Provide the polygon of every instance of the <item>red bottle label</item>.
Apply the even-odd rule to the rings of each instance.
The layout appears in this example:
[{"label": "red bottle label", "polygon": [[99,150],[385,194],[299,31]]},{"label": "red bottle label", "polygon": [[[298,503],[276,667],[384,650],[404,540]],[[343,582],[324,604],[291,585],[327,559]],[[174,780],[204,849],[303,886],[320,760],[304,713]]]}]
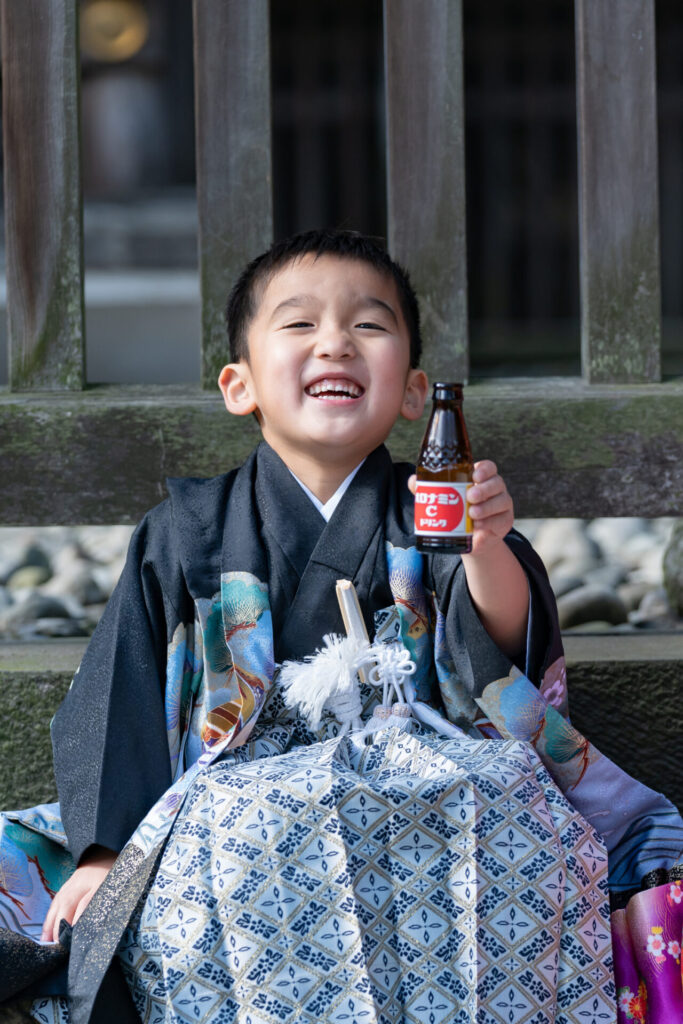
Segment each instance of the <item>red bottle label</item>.
[{"label": "red bottle label", "polygon": [[470,483],[432,483],[418,480],[415,496],[415,534],[419,536],[428,536],[451,537],[465,536],[472,533],[472,525],[468,513],[466,494]]}]

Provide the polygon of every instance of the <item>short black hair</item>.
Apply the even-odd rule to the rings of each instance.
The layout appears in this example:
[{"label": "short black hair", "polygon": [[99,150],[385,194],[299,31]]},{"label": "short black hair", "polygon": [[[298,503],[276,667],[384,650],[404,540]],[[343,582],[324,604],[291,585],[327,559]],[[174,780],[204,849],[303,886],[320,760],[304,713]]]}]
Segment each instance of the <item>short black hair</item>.
[{"label": "short black hair", "polygon": [[254,259],[246,266],[232,289],[227,302],[226,317],[231,362],[248,361],[249,357],[247,337],[249,326],[257,311],[257,293],[260,287],[266,285],[274,273],[290,262],[308,253],[313,253],[317,256],[328,254],[346,259],[364,262],[395,282],[401,310],[408,329],[410,341],[410,366],[415,369],[419,364],[422,347],[418,301],[406,270],[399,265],[375,239],[353,231],[333,229],[317,229],[298,234],[273,244],[269,250]]}]

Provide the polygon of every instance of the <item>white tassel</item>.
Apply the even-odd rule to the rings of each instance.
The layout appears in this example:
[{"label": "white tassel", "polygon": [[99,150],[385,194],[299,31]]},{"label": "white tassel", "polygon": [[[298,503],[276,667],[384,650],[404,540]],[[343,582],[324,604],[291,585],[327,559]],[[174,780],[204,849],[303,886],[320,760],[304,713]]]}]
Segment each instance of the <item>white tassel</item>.
[{"label": "white tassel", "polygon": [[306,657],[303,662],[284,662],[280,675],[280,682],[284,691],[284,699],[287,706],[298,709],[314,732],[319,728],[322,713],[325,708],[331,711],[342,725],[342,735],[352,729],[362,728],[360,692],[356,674],[359,657],[368,646],[367,642],[350,637],[342,638],[332,633],[323,637],[325,646],[318,649],[314,655]]}]

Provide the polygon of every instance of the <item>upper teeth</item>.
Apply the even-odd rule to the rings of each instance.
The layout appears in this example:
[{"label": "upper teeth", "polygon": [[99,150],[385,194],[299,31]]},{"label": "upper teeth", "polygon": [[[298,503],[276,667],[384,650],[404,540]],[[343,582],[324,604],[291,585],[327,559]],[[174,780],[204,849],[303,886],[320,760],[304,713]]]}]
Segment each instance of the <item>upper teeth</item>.
[{"label": "upper teeth", "polygon": [[351,381],[347,380],[332,380],[324,379],[311,384],[306,389],[307,393],[312,396],[316,396],[324,392],[330,392],[345,393],[358,398],[362,393],[362,389]]}]

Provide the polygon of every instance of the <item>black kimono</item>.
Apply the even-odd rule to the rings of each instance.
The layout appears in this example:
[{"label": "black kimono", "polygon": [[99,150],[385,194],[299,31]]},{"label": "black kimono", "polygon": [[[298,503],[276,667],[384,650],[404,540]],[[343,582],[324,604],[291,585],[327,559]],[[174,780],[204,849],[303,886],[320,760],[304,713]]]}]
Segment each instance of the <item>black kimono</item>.
[{"label": "black kimono", "polygon": [[[509,673],[510,663],[487,634],[472,606],[460,558],[450,555],[415,556],[408,464],[393,464],[384,446],[368,456],[327,524],[279,457],[264,441],[240,469],[213,479],[169,479],[169,498],[146,515],[133,536],[125,569],[52,727],[56,775],[63,823],[76,862],[92,843],[120,851],[144,816],[177,775],[180,740],[207,680],[225,672],[229,658],[224,649],[193,668],[188,659],[198,660],[198,633],[209,634],[203,652],[222,642],[213,632],[212,610],[226,590],[225,576],[253,575],[266,593],[272,631],[272,650],[257,670],[253,715],[259,712],[274,664],[313,653],[327,632],[345,632],[334,591],[337,578],[354,581],[370,637],[387,609],[402,611],[401,633],[411,651],[441,644],[419,684],[419,696],[443,707],[450,720],[465,728],[481,715],[474,701],[486,684]],[[519,651],[519,666],[537,686],[562,653],[554,600],[542,562],[521,535],[512,530],[506,541],[526,570],[531,591],[526,651]],[[392,554],[395,550],[411,552],[410,560]],[[178,643],[184,645],[185,662],[179,661]],[[215,686],[226,697],[224,679]]]},{"label": "black kimono", "polygon": [[[275,452],[263,442],[241,468],[216,478],[168,480],[169,498],[146,516],[132,538],[125,569],[53,725],[55,767],[66,846],[75,863],[93,843],[124,852],[74,930],[69,975],[72,1021],[126,1019],[112,1001],[128,991],[111,973],[99,985],[117,950],[137,1007],[129,1019],[164,1020],[164,1013],[179,1014],[204,977],[214,994],[197,996],[191,1020],[327,1020],[398,1021],[410,1005],[411,1019],[431,1019],[433,992],[465,1020],[525,964],[529,975],[523,1001],[509,1020],[530,1020],[562,988],[570,1021],[576,965],[559,970],[561,921],[570,897],[553,908],[535,889],[534,867],[525,882],[529,915],[502,877],[523,855],[546,878],[567,872],[566,853],[589,834],[597,850],[601,840],[564,799],[524,743],[481,738],[496,735],[477,701],[489,683],[509,675],[512,664],[489,637],[474,610],[458,556],[419,554],[414,545],[408,464],[393,465],[384,446],[370,453],[327,524]],[[421,727],[362,749],[336,737],[331,720],[315,733],[286,708],[277,689],[277,665],[312,654],[328,634],[345,632],[334,591],[338,578],[353,580],[370,637],[402,643],[414,664],[415,697],[462,730],[461,738],[439,739]],[[531,599],[525,651],[520,651],[517,666],[559,709],[566,709],[565,672],[555,604],[542,563],[522,536],[512,530],[505,540],[526,571]],[[241,873],[228,898],[243,916],[227,922],[214,914],[216,897],[195,880],[189,899],[202,908],[201,935],[184,937],[168,966],[169,936],[186,932],[182,908],[165,938],[154,931],[160,911],[178,913],[163,894],[172,860],[184,880],[213,862],[209,846],[224,835]],[[275,771],[245,835],[256,837],[264,811],[283,804],[281,841],[263,851],[237,838],[248,779],[258,793],[261,773]],[[295,838],[302,830],[336,836],[347,867],[340,872],[311,847],[300,858]],[[543,917],[556,920],[554,983],[541,985],[543,938],[521,953],[522,937],[548,932]],[[486,935],[476,924],[498,900],[527,924]],[[266,945],[246,963],[225,944],[246,927]],[[452,853],[458,828],[444,811],[443,775],[462,818],[463,855]],[[588,987],[601,1001],[610,983],[604,950],[594,951],[595,977]],[[576,883],[575,894],[589,887],[604,904],[606,867],[596,863],[593,874]],[[470,964],[454,969],[460,954],[454,924],[465,912]],[[207,830],[202,826],[218,792],[232,811]],[[491,829],[506,847],[509,864],[494,855],[481,821],[490,812]],[[461,868],[467,858],[478,874],[489,861],[491,873],[471,890]],[[274,871],[290,902],[256,889]],[[383,824],[373,835],[367,801],[383,807]],[[181,979],[186,946],[198,950],[200,961]],[[362,883],[380,877],[388,882],[366,899]],[[420,949],[400,937],[402,920],[416,941],[424,918]],[[353,937],[332,951],[329,927]],[[517,948],[522,959],[502,969],[503,950]],[[201,960],[213,941],[222,948],[222,960]],[[328,915],[342,912],[355,921],[346,931]],[[515,778],[516,796],[495,811]],[[388,854],[397,834],[412,837]],[[313,914],[329,923],[314,935]],[[364,692],[366,713],[378,699]],[[420,848],[430,851],[430,876]],[[267,918],[277,903],[281,918]],[[259,870],[248,865],[264,854]]]}]

